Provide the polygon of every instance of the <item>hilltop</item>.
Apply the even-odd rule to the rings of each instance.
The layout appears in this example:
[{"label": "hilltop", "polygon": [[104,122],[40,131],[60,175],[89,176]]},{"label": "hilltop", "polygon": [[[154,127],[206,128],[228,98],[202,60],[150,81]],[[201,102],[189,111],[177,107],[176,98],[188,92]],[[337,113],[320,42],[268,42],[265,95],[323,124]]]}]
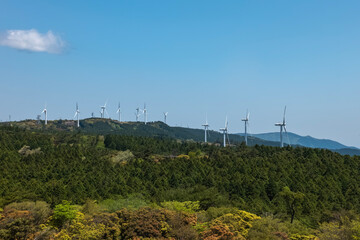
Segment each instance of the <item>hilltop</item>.
[{"label": "hilltop", "polygon": [[[27,120],[16,122],[10,122],[11,125],[30,130],[37,131],[55,132],[59,131],[64,132],[79,132],[85,134],[89,134],[106,135],[110,134],[132,136],[140,136],[166,138],[176,139],[184,141],[204,142],[204,129],[199,129],[170,126],[161,121],[149,122],[146,125],[142,122],[120,122],[116,120],[103,118],[88,118],[80,121],[80,128],[77,128],[74,120],[60,120],[48,121],[48,124],[45,126],[42,120],[39,124],[36,120]],[[360,155],[360,149],[349,147],[335,141],[324,139],[318,139],[308,136],[304,137],[293,133],[288,133],[284,140],[285,144],[298,147],[305,147],[327,149],[345,155]],[[248,146],[260,145],[269,146],[279,146],[279,132],[271,132],[273,133],[253,134],[248,137]],[[209,129],[208,142],[221,145],[223,141],[223,134]],[[231,144],[240,144],[245,141],[242,133],[236,134],[229,134],[229,139]],[[5,125],[10,123],[1,123]]]},{"label": "hilltop", "polygon": [[[96,118],[88,118],[80,121],[80,128],[76,127],[75,121],[69,120],[60,120],[48,121],[46,127],[42,121],[39,125],[36,120],[27,120],[16,122],[11,122],[11,125],[30,130],[43,131],[55,131],[78,132],[86,134],[98,134],[105,135],[109,134],[133,136],[158,137],[165,138],[171,138],[186,141],[191,141],[200,142],[204,141],[204,129],[198,129],[179,127],[172,127],[160,121],[152,122],[148,122],[146,125],[142,122],[121,122],[112,119]],[[248,137],[248,144],[251,146],[257,145],[278,146],[278,143],[264,140],[254,137]],[[209,130],[208,141],[212,143],[221,144],[223,140],[223,135],[218,132]],[[244,137],[236,134],[229,134],[230,143],[240,143],[244,142]]]}]

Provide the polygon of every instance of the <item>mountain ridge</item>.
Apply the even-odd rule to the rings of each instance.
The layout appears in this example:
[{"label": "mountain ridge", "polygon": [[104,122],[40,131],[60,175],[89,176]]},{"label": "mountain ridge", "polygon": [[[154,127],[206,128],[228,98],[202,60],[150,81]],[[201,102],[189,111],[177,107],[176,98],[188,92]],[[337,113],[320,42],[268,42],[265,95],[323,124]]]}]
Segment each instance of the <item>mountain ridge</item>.
[{"label": "mountain ridge", "polygon": [[[77,128],[75,120],[50,120],[46,126],[43,121],[30,120],[26,120],[14,122],[3,122],[2,125],[7,124],[31,130],[40,131],[59,131],[78,132],[88,134],[96,134],[105,135],[109,134],[153,137],[170,138],[186,141],[204,142],[204,129],[189,128],[174,126],[170,126],[161,121],[149,122],[145,124],[142,122],[120,122],[116,120],[103,118],[89,118],[80,120],[80,128]],[[288,134],[290,140],[291,146],[298,147],[305,147],[327,149],[345,155],[360,155],[360,150],[354,147],[350,147],[329,139],[317,139],[310,136],[302,136],[292,133]],[[248,138],[248,146],[258,145],[273,146],[279,146],[279,132],[271,132],[273,133],[251,134]],[[223,140],[223,134],[217,131],[209,130],[208,141],[214,144],[221,145]],[[228,134],[231,144],[244,142],[244,138],[243,133]],[[289,145],[285,134],[285,145]]]},{"label": "mountain ridge", "polygon": [[[305,147],[316,148],[321,148],[333,150],[346,148],[359,150],[358,148],[351,146],[347,146],[336,141],[328,139],[323,139],[315,138],[311,136],[308,135],[304,136],[290,132],[284,134],[284,143],[292,145],[300,145]],[[264,140],[271,141],[279,142],[280,140],[280,136],[279,132],[271,132],[267,133],[252,134],[250,135]],[[243,134],[241,133],[237,133],[242,136]]]}]

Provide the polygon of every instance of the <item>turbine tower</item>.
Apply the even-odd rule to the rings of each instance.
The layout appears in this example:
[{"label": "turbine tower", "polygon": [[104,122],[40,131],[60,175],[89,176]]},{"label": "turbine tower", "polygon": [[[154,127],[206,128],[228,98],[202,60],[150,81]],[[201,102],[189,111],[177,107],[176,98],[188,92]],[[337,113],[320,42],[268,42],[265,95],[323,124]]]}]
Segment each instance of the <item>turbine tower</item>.
[{"label": "turbine tower", "polygon": [[121,122],[121,114],[120,105],[120,101],[118,104],[118,108],[116,112],[117,114],[118,112],[119,118],[119,122]]},{"label": "turbine tower", "polygon": [[45,103],[45,107],[42,112],[43,113],[45,114],[45,125],[47,125],[47,107]]},{"label": "turbine tower", "polygon": [[140,107],[136,108],[136,113],[135,114],[136,118],[136,122],[138,122],[140,114],[140,108],[138,108]]},{"label": "turbine tower", "polygon": [[144,103],[144,107],[143,111],[144,117],[144,123],[147,124],[147,114],[146,103]]},{"label": "turbine tower", "polygon": [[168,112],[163,112],[164,116],[164,122],[166,125],[167,119]]},{"label": "turbine tower", "polygon": [[245,144],[247,147],[248,143],[247,132],[249,117],[250,114],[247,110],[246,118],[241,120],[244,121],[245,127]]},{"label": "turbine tower", "polygon": [[209,126],[207,119],[207,115],[206,118],[206,123],[201,126],[204,126],[205,134],[205,139],[204,140],[206,144],[207,142],[207,133]]},{"label": "turbine tower", "polygon": [[223,146],[226,147],[226,138],[227,138],[229,143],[230,143],[228,135],[228,124],[227,115],[226,117],[225,124],[225,128],[220,128],[220,131],[224,132],[223,133]]},{"label": "turbine tower", "polygon": [[286,125],[285,115],[286,113],[286,105],[284,109],[283,122],[281,123],[276,123],[275,126],[279,126],[280,128],[280,147],[283,147],[284,146],[283,137],[283,132],[284,130],[287,134]]},{"label": "turbine tower", "polygon": [[101,118],[104,118],[105,116],[105,112],[108,116],[108,114],[106,110],[107,100],[104,105],[99,108],[101,108],[100,115],[101,113]]},{"label": "turbine tower", "polygon": [[76,111],[74,117],[74,118],[77,117],[77,127],[81,126],[79,124],[79,116],[80,112],[78,107],[78,103],[76,103]]}]

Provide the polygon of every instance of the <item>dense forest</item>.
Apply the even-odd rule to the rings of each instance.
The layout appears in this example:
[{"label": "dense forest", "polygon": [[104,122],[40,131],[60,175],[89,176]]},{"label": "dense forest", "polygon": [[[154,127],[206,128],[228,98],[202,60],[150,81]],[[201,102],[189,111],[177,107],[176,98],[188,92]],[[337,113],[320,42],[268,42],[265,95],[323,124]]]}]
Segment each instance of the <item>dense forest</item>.
[{"label": "dense forest", "polygon": [[0,239],[200,239],[360,239],[359,163],[360,157],[343,155],[326,150],[294,147],[282,148],[258,145],[247,147],[241,144],[223,148],[216,145],[161,137],[126,136],[120,135],[89,135],[78,132],[61,132],[33,131],[15,127],[1,126],[0,134]]}]

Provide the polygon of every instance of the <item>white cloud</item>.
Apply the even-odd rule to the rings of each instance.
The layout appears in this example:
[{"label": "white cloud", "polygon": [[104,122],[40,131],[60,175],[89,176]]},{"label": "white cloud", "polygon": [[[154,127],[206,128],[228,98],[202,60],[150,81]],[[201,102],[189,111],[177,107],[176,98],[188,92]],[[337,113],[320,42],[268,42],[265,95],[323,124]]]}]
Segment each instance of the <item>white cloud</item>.
[{"label": "white cloud", "polygon": [[16,49],[37,52],[57,53],[61,53],[65,46],[65,42],[58,36],[54,35],[51,30],[44,34],[39,33],[36,29],[31,29],[29,30],[8,30],[4,33],[0,35],[0,45],[5,46],[11,47]]}]

